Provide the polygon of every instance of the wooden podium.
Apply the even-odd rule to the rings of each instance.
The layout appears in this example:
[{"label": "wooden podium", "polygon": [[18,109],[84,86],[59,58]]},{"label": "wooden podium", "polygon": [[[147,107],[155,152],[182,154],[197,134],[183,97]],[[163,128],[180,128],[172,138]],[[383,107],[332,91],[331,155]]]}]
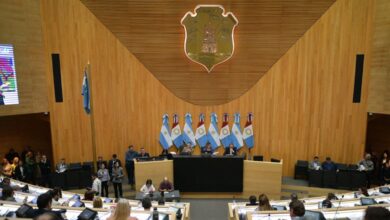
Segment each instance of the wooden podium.
[{"label": "wooden podium", "polygon": [[[279,162],[254,161],[250,160],[244,160],[243,175],[243,192],[238,194],[236,193],[214,193],[219,197],[231,198],[233,194],[236,198],[247,198],[251,195],[257,196],[264,192],[270,199],[280,199],[282,182],[282,171],[283,161]],[[162,181],[165,176],[169,178],[170,181],[174,182],[173,175],[173,160],[163,160],[161,161],[153,161],[139,162],[135,161],[135,175],[136,189],[138,192],[147,179],[152,179],[153,183],[157,190],[161,181]],[[182,193],[182,197],[213,197],[213,193]]]}]

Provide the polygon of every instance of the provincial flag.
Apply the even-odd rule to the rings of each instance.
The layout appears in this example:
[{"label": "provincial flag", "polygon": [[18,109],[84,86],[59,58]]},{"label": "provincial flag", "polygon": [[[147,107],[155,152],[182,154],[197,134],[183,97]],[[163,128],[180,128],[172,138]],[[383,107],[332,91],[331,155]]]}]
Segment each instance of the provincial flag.
[{"label": "provincial flag", "polygon": [[208,140],[206,129],[204,123],[204,117],[205,117],[203,113],[201,115],[200,113],[198,125],[195,134],[195,138],[197,141],[200,147],[204,147],[207,144]]},{"label": "provincial flag", "polygon": [[242,147],[244,144],[242,135],[240,125],[240,115],[239,113],[235,113],[234,116],[234,123],[232,127],[232,131],[231,136],[232,142],[235,148],[236,147],[238,149]]},{"label": "provincial flag", "polygon": [[223,147],[228,147],[232,142],[230,134],[230,132],[228,120],[228,115],[226,112],[223,117],[223,121],[222,126],[220,133],[220,137],[221,143],[225,146]]},{"label": "provincial flag", "polygon": [[182,146],[183,142],[183,138],[182,136],[180,127],[179,122],[179,118],[177,114],[174,114],[173,117],[173,122],[171,134],[171,138],[173,142],[174,145],[179,148],[180,147]]},{"label": "provincial flag", "polygon": [[163,116],[163,120],[161,129],[159,141],[163,149],[167,149],[173,145],[172,140],[170,135],[168,118],[168,114],[164,114]]},{"label": "provincial flag", "polygon": [[87,114],[90,114],[91,110],[90,101],[89,81],[88,79],[87,68],[85,68],[84,73],[83,81],[82,86],[82,91],[81,95],[83,96],[83,105],[84,109]]},{"label": "provincial flag", "polygon": [[191,114],[187,113],[185,116],[185,123],[183,131],[183,140],[186,144],[190,144],[193,148],[196,144],[196,142],[194,133],[192,127],[192,118]]},{"label": "provincial flag", "polygon": [[216,113],[212,113],[210,117],[211,118],[209,127],[207,137],[208,137],[208,141],[213,149],[215,149],[221,145],[220,139],[218,131],[218,127],[217,122],[218,122]]},{"label": "provincial flag", "polygon": [[246,144],[249,149],[253,148],[254,144],[254,139],[253,128],[252,124],[253,114],[249,112],[247,120],[245,127],[243,131],[243,138]]}]

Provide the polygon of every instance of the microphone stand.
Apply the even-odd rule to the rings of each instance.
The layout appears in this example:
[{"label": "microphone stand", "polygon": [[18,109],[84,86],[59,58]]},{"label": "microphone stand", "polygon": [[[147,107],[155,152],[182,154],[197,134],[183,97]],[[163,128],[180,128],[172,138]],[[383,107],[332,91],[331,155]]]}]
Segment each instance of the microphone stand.
[{"label": "microphone stand", "polygon": [[340,205],[344,197],[344,195],[342,195],[340,200],[339,201],[338,206],[335,212],[335,214],[333,219],[335,220],[338,213],[338,211],[340,207]]}]

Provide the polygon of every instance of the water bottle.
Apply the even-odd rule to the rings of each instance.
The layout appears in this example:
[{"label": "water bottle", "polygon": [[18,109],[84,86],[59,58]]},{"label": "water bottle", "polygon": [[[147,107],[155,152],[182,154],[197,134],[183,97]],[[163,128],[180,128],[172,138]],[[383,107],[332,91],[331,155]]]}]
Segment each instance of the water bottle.
[{"label": "water bottle", "polygon": [[157,207],[154,207],[153,213],[152,216],[152,220],[159,220],[159,214],[157,210]]}]

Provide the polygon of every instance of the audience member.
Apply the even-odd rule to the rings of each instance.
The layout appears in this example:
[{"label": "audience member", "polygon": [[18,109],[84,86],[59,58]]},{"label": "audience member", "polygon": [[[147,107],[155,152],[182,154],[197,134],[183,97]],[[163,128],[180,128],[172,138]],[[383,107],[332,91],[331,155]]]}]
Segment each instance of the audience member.
[{"label": "audience member", "polygon": [[95,197],[93,200],[93,208],[103,208],[103,202],[101,198],[102,197]]},{"label": "audience member", "polygon": [[228,148],[225,148],[224,156],[225,155],[237,155],[237,150],[234,146],[233,144],[230,144]]},{"label": "audience member", "polygon": [[338,198],[334,195],[336,194],[330,193],[329,192],[326,199],[322,201],[322,207],[325,208],[332,208],[333,205],[332,204],[331,200],[337,199]]},{"label": "audience member", "polygon": [[56,187],[54,189],[50,190],[50,193],[52,197],[52,206],[58,206],[62,205],[59,201],[60,198],[62,198],[62,192],[60,188]]},{"label": "audience member", "polygon": [[20,181],[26,181],[25,167],[23,162],[24,161],[20,160],[19,159],[18,164],[15,168],[14,173],[14,178]]},{"label": "audience member", "polygon": [[12,172],[14,176],[15,167],[16,168],[18,166],[19,162],[19,157],[14,157],[14,160],[13,158],[11,166],[12,168]]},{"label": "audience member", "polygon": [[131,208],[128,201],[125,199],[119,199],[116,206],[115,210],[111,215],[111,216],[106,219],[109,220],[138,220],[137,218],[131,217],[130,216],[131,212]]},{"label": "audience member", "polygon": [[100,169],[102,164],[106,165],[105,166],[105,167],[109,167],[107,166],[107,162],[103,160],[103,157],[101,156],[99,156],[97,161],[97,165],[98,169]]},{"label": "audience member", "polygon": [[109,197],[108,190],[108,183],[110,179],[110,177],[108,169],[106,169],[106,167],[105,163],[100,163],[100,168],[97,173],[98,176],[101,182],[101,196]]},{"label": "audience member", "polygon": [[34,173],[36,164],[34,154],[33,155],[32,151],[28,151],[26,155],[25,162],[25,168],[26,182],[33,183],[34,185],[35,181],[35,177]]},{"label": "audience member", "polygon": [[258,205],[256,196],[252,195],[249,197],[249,203],[246,204],[246,206],[257,206]]},{"label": "audience member", "polygon": [[312,161],[309,163],[309,167],[307,167],[311,170],[320,170],[321,168],[321,162],[319,161],[319,157],[317,156],[315,156],[313,160],[314,161]]},{"label": "audience member", "polygon": [[304,219],[303,217],[305,213],[305,209],[304,205],[301,201],[297,200],[290,202],[289,206],[290,212],[290,216],[292,220],[299,220]]},{"label": "audience member", "polygon": [[52,208],[52,198],[50,194],[48,193],[44,193],[40,195],[39,195],[37,199],[37,203],[38,209],[35,209],[30,217],[32,218],[36,217],[45,213],[50,213],[55,214],[58,218],[62,220],[63,218],[60,211],[52,211],[51,206]]},{"label": "audience member", "polygon": [[19,158],[19,154],[16,152],[15,151],[12,147],[7,154],[6,153],[5,157],[10,163],[15,159],[13,158],[17,157]]},{"label": "audience member", "polygon": [[159,190],[160,192],[171,191],[173,190],[173,185],[168,179],[168,177],[164,177],[163,181],[161,182],[159,186]]},{"label": "audience member", "polygon": [[213,151],[210,143],[207,143],[205,147],[203,148],[202,149],[202,154],[213,154]]},{"label": "audience member", "polygon": [[66,163],[65,158],[62,158],[60,162],[56,165],[56,172],[59,173],[63,173],[67,171],[68,167],[68,165]]},{"label": "audience member", "polygon": [[149,158],[150,157],[149,153],[147,153],[145,149],[142,147],[140,150],[140,152],[137,157],[144,158]]},{"label": "audience member", "polygon": [[125,163],[126,169],[128,176],[128,184],[130,184],[133,189],[134,186],[134,160],[138,155],[138,153],[133,149],[133,145],[130,145],[125,155]]},{"label": "audience member", "polygon": [[12,187],[8,186],[4,186],[2,189],[2,194],[0,200],[16,202],[16,200],[14,196],[14,191]]},{"label": "audience member", "polygon": [[259,197],[258,201],[258,205],[259,205],[257,209],[255,210],[260,211],[268,211],[273,210],[271,206],[268,198],[265,194],[261,194]]},{"label": "audience member", "polygon": [[43,214],[42,214],[34,218],[34,220],[61,220],[58,216],[53,213],[45,213]]},{"label": "audience member", "polygon": [[84,194],[84,196],[83,200],[89,201],[93,201],[93,200],[95,196],[95,192],[92,190],[88,189]]},{"label": "audience member", "polygon": [[144,197],[142,200],[142,207],[143,207],[145,211],[150,211],[151,207],[152,207],[152,203],[150,198],[148,197]]},{"label": "audience member", "polygon": [[39,165],[42,177],[42,181],[41,181],[40,185],[45,186],[50,185],[50,180],[51,166],[50,162],[45,154],[43,154],[39,163]]},{"label": "audience member", "polygon": [[22,152],[21,155],[21,157],[20,157],[23,162],[25,163],[27,153],[29,152],[33,152],[32,149],[32,147],[30,146],[26,146]]},{"label": "audience member", "polygon": [[112,171],[112,181],[114,188],[115,196],[116,198],[123,197],[122,188],[122,182],[124,174],[123,173],[123,169],[120,165],[118,161],[117,161],[114,166],[113,170]]},{"label": "audience member", "polygon": [[337,168],[335,164],[331,159],[330,157],[326,157],[326,162],[325,160],[322,164],[322,169],[325,171],[333,171],[337,170]]},{"label": "audience member", "polygon": [[118,159],[116,154],[113,154],[112,157],[113,158],[109,161],[108,168],[111,179],[112,181],[112,171],[114,167],[116,162],[120,163],[119,164],[120,167],[122,165],[120,160]]},{"label": "audience member", "polygon": [[298,195],[295,193],[291,193],[290,198],[291,202],[296,201],[298,201]]},{"label": "audience member", "polygon": [[3,158],[2,163],[2,169],[1,174],[7,177],[12,177],[12,167],[7,158]]},{"label": "audience member", "polygon": [[93,194],[100,196],[102,189],[102,184],[96,173],[93,173],[92,175],[92,179],[93,181],[91,190],[95,193]]},{"label": "audience member", "polygon": [[39,184],[37,185],[42,185],[42,175],[41,170],[39,165],[41,160],[41,153],[39,152],[38,151],[35,155],[35,160],[33,172],[35,182],[33,182]]},{"label": "audience member", "polygon": [[383,207],[367,207],[365,215],[364,220],[389,220],[390,218],[390,211],[387,209]]},{"label": "audience member", "polygon": [[153,193],[155,191],[156,191],[151,179],[147,179],[145,184],[141,187],[140,191],[146,194]]},{"label": "audience member", "polygon": [[374,169],[374,164],[371,159],[371,155],[370,154],[366,154],[364,159],[360,161],[359,160],[358,167],[359,165],[359,170],[364,171],[373,171]]},{"label": "audience member", "polygon": [[359,190],[358,194],[361,196],[369,197],[370,196],[366,187],[360,187]]},{"label": "audience member", "polygon": [[387,150],[383,152],[379,167],[380,168],[379,173],[379,179],[383,184],[385,181],[385,176],[389,169],[390,166],[388,152]]}]

